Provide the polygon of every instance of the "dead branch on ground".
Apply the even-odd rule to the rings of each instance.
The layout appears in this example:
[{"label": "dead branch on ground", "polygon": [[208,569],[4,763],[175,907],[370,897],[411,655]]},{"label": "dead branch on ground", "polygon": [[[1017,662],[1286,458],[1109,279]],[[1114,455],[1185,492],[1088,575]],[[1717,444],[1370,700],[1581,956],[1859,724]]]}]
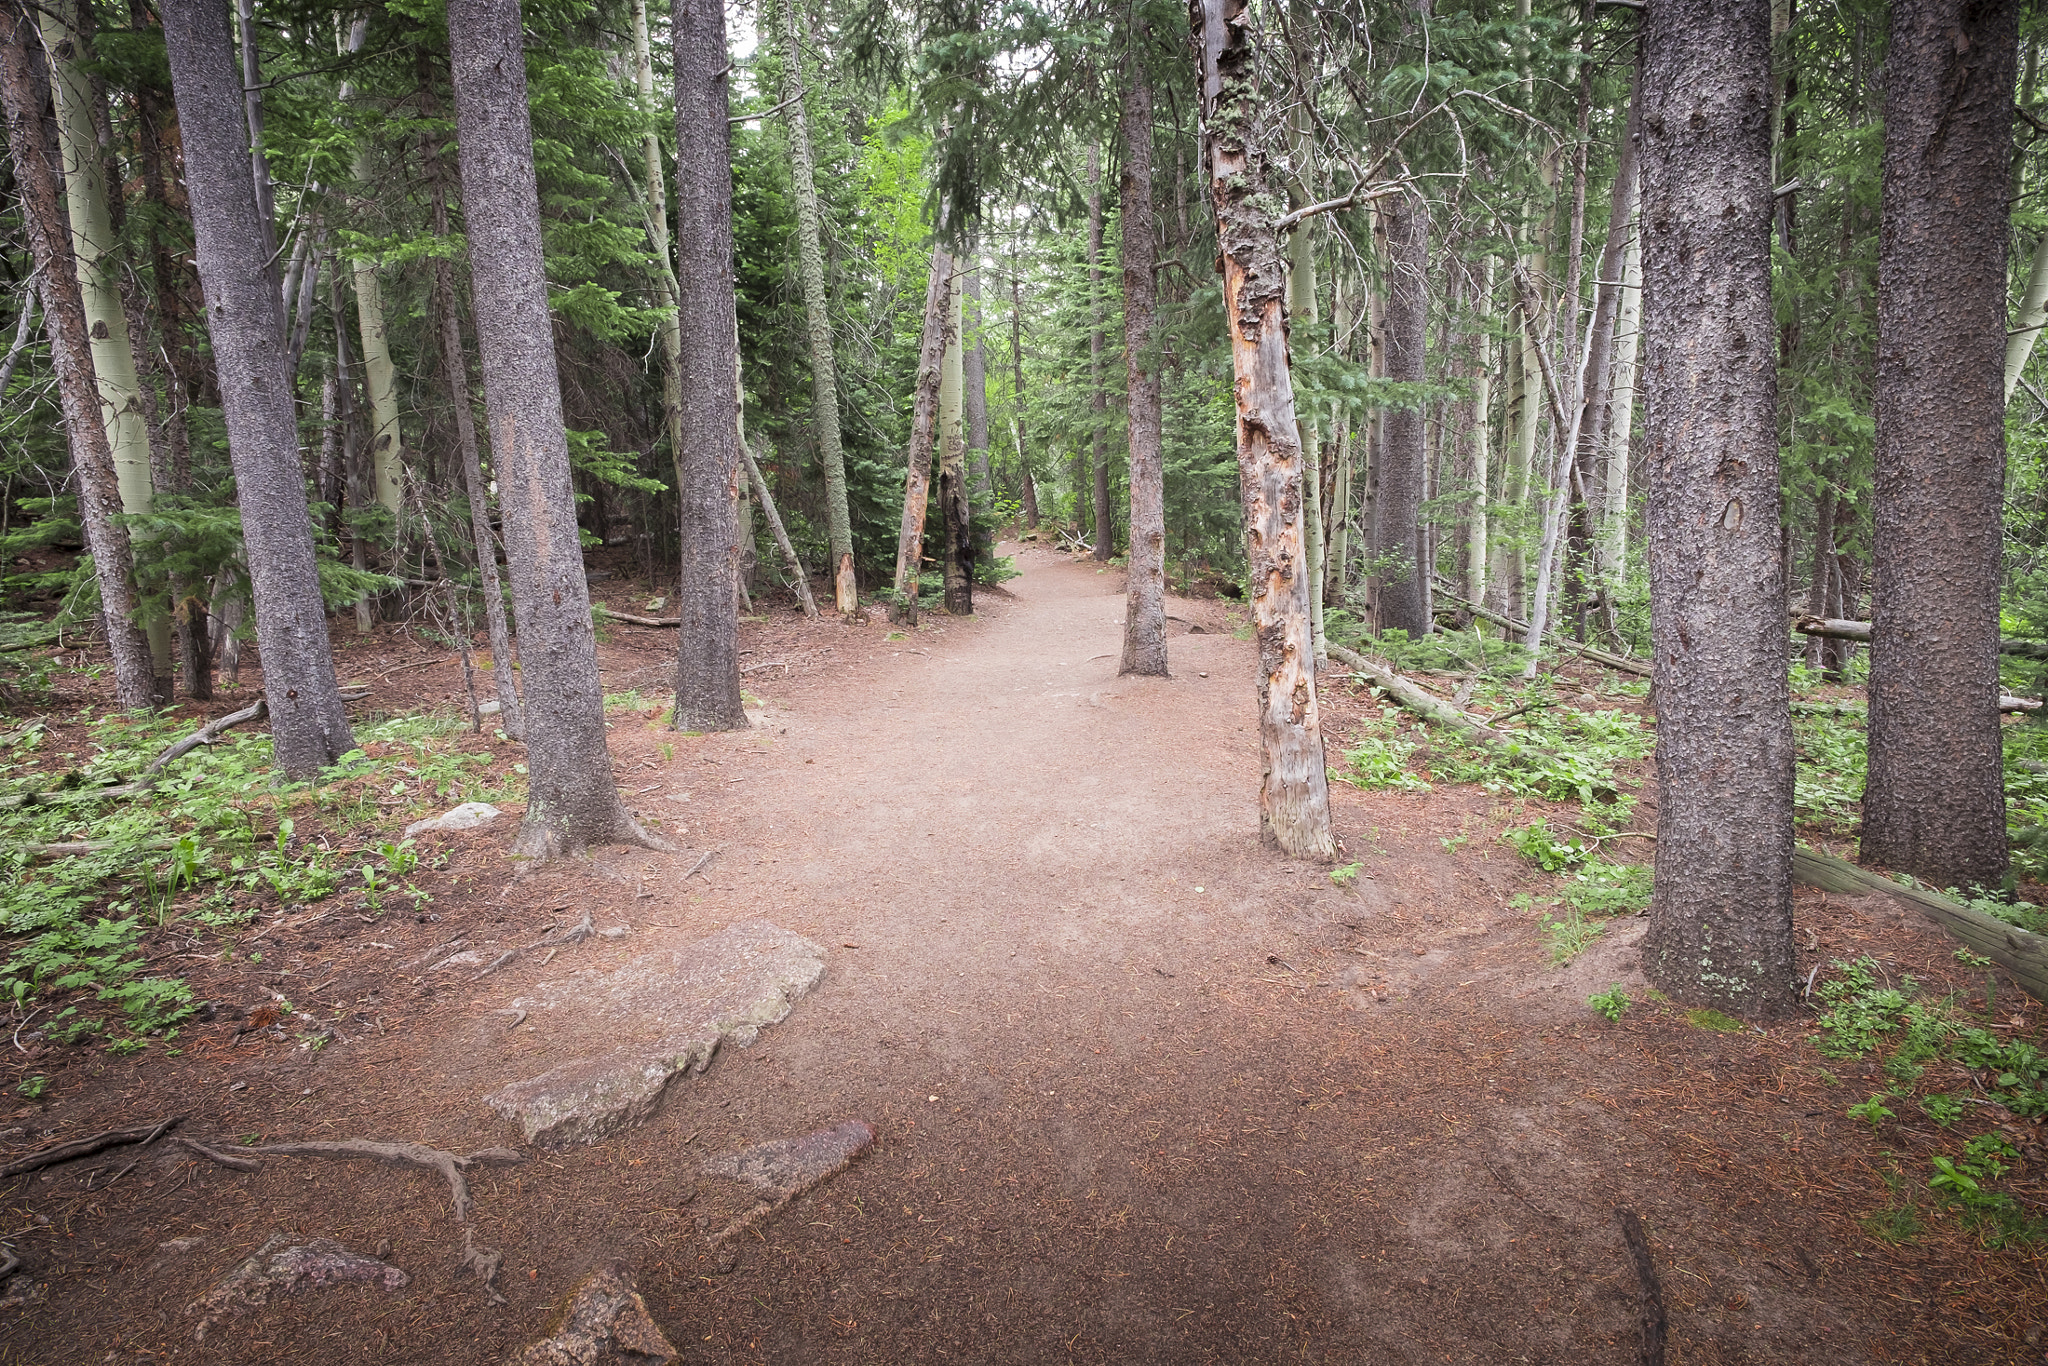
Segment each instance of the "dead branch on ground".
[{"label": "dead branch on ground", "polygon": [[183,1116],[175,1116],[152,1124],[117,1130],[111,1130],[50,1146],[27,1155],[0,1168],[0,1178],[12,1177],[98,1153],[114,1147],[135,1144],[147,1145],[182,1120]]}]

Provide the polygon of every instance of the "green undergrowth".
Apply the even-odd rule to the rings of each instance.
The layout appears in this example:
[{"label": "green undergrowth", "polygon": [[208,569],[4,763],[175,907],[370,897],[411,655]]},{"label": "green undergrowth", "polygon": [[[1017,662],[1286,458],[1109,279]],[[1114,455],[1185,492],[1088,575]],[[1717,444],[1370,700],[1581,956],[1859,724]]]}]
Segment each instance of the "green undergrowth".
[{"label": "green undergrowth", "polygon": [[[63,1044],[102,1039],[117,1053],[139,1051],[151,1037],[169,1038],[196,1005],[189,986],[176,976],[152,973],[142,951],[146,935],[172,927],[193,935],[231,933],[266,911],[305,905],[347,892],[367,914],[380,914],[391,900],[414,907],[428,899],[412,879],[420,858],[410,843],[382,832],[403,821],[458,801],[516,799],[524,781],[511,757],[465,750],[453,741],[461,723],[440,714],[373,719],[356,726],[357,747],[315,783],[277,784],[268,733],[235,730],[173,762],[150,791],[131,797],[95,797],[94,790],[135,780],[162,749],[194,728],[189,718],[86,713],[60,720],[83,727],[83,747],[61,752],[48,720],[33,721],[0,738],[0,797],[56,791],[63,796],[0,810],[0,992],[20,1017],[39,1013],[44,1036]],[[35,846],[85,844],[86,853],[44,858]]]},{"label": "green undergrowth", "polygon": [[[1999,1185],[2017,1163],[2018,1152],[1994,1120],[2003,1113],[2034,1121],[2048,1116],[2048,1056],[2031,1040],[2006,1037],[1958,1007],[1956,998],[1927,996],[1911,975],[1890,981],[1875,959],[1865,956],[1849,962],[1835,960],[1815,991],[1821,1006],[1814,1043],[1825,1057],[1849,1059],[1868,1056],[1877,1059],[1886,1084],[1844,1110],[1880,1135],[1907,1111],[1916,1111],[1945,1134],[1944,1151],[1929,1156],[1924,1188],[1932,1202],[1950,1210],[1992,1245],[2048,1240],[2048,1222]],[[1865,1220],[1866,1228],[1891,1241],[1902,1241],[1918,1231],[1919,1221],[1911,1193],[1896,1185],[1894,1206]]]},{"label": "green undergrowth", "polygon": [[1362,722],[1333,777],[1368,789],[1427,790],[1433,783],[1474,784],[1495,795],[1575,803],[1623,820],[1634,801],[1629,791],[1638,781],[1625,771],[1652,753],[1655,738],[1640,716],[1620,708],[1583,708],[1564,702],[1552,680],[1545,676],[1516,689],[1488,680],[1479,681],[1468,704],[1496,715],[1526,707],[1500,725],[1512,741],[1506,746],[1469,744],[1452,732],[1427,725],[1390,703]]},{"label": "green undergrowth", "polygon": [[1556,894],[1521,893],[1511,900],[1511,907],[1536,914],[1553,961],[1561,965],[1577,957],[1601,935],[1612,918],[1641,913],[1649,904],[1653,876],[1647,866],[1612,862],[1599,856],[1599,836],[1553,831],[1545,817],[1538,817],[1527,825],[1504,830],[1501,839],[1539,868],[1557,875]]}]

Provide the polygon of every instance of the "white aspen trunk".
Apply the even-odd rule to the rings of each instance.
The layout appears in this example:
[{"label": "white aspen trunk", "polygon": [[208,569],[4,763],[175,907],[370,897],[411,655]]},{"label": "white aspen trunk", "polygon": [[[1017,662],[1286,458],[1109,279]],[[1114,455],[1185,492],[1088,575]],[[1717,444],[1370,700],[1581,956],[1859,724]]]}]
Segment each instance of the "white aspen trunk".
[{"label": "white aspen trunk", "polygon": [[1601,515],[1601,565],[1611,587],[1618,587],[1625,574],[1630,483],[1630,454],[1642,332],[1641,325],[1642,266],[1640,224],[1632,222],[1624,258],[1622,295],[1616,329],[1616,353],[1608,436],[1602,455],[1605,466]]},{"label": "white aspen trunk", "polygon": [[1472,603],[1483,603],[1488,585],[1490,504],[1489,495],[1492,480],[1490,431],[1491,367],[1486,341],[1494,281],[1495,260],[1489,253],[1484,260],[1479,291],[1476,301],[1479,325],[1473,357],[1473,391],[1470,430],[1470,470],[1474,500],[1465,559],[1465,597]]},{"label": "white aspen trunk", "polygon": [[939,467],[940,508],[944,531],[943,592],[944,609],[950,614],[971,614],[971,594],[964,557],[965,528],[959,515],[958,501],[965,497],[965,429],[964,424],[965,348],[962,330],[964,311],[963,271],[956,270],[948,280],[948,341],[943,355],[939,396]]},{"label": "white aspen trunk", "polygon": [[[1309,595],[1312,649],[1319,662],[1328,659],[1324,631],[1323,570],[1325,557],[1319,468],[1320,428],[1312,419],[1298,419],[1306,532],[1306,574],[1313,588]],[[1318,302],[1313,240],[1313,219],[1296,225],[1289,246],[1288,296],[1290,327],[1297,323],[1312,326],[1318,322]]]},{"label": "white aspen trunk", "polygon": [[[87,57],[74,0],[44,11],[39,16],[43,46],[48,54],[73,255],[84,311],[99,401],[122,511],[131,515],[149,512],[154,502],[148,432],[128,324],[112,261],[118,242],[111,226],[105,168],[94,123],[92,82],[82,63]],[[170,621],[160,610],[146,625],[154,697],[161,704],[172,700]]]},{"label": "white aspen trunk", "polygon": [[[397,516],[401,509],[403,495],[402,448],[394,366],[390,356],[380,289],[374,262],[358,258],[351,266],[360,328],[364,377],[372,418],[371,463],[376,501]],[[368,173],[363,158],[358,157],[358,176]]]},{"label": "white aspen trunk", "polygon": [[2017,317],[2007,338],[2003,374],[2004,401],[2009,402],[2044,326],[2048,324],[2048,233],[2044,231],[2033,253],[2029,277]]}]

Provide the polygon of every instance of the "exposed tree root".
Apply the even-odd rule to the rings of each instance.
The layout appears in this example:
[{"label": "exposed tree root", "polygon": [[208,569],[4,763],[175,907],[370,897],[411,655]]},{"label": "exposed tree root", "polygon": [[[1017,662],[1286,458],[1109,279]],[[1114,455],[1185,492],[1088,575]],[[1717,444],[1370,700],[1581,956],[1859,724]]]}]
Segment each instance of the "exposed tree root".
[{"label": "exposed tree root", "polygon": [[503,1305],[509,1302],[496,1288],[495,1281],[502,1267],[503,1253],[496,1249],[476,1247],[472,1229],[465,1228],[461,1265],[475,1272],[485,1290],[490,1303],[494,1305]]},{"label": "exposed tree root", "polygon": [[135,1144],[147,1145],[182,1120],[183,1116],[175,1116],[153,1124],[118,1130],[112,1130],[50,1146],[21,1158],[0,1168],[0,1178],[15,1176],[97,1153],[113,1147]]},{"label": "exposed tree root", "polygon": [[594,920],[591,912],[586,910],[581,920],[575,925],[565,930],[548,934],[527,948],[558,947],[578,943],[594,934]]},{"label": "exposed tree root", "polygon": [[172,1142],[201,1157],[235,1170],[250,1172],[258,1171],[261,1166],[257,1162],[234,1155],[203,1143],[187,1136],[179,1135],[172,1138]]},{"label": "exposed tree root", "polygon": [[464,1156],[418,1144],[352,1139],[348,1140],[320,1140],[252,1147],[244,1151],[272,1155],[314,1157],[341,1160],[372,1160],[439,1171],[449,1184],[456,1220],[467,1225],[473,1208],[464,1172],[471,1164],[510,1165],[525,1161],[522,1155],[498,1146]]}]

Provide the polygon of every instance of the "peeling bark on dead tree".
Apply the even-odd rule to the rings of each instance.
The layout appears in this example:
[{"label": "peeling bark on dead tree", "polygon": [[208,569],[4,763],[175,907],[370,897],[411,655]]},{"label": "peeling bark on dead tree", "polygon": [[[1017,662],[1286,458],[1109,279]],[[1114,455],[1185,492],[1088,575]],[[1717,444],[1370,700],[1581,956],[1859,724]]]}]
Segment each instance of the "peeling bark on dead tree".
[{"label": "peeling bark on dead tree", "polygon": [[1287,345],[1286,279],[1276,227],[1282,201],[1270,184],[1264,117],[1272,101],[1261,86],[1246,0],[1202,0],[1191,12],[1200,64],[1200,102],[1211,199],[1217,219],[1226,312],[1236,377],[1237,441],[1253,619],[1259,655],[1258,689],[1263,767],[1260,800],[1261,840],[1297,856],[1328,860],[1335,856],[1311,637],[1300,452]]}]

